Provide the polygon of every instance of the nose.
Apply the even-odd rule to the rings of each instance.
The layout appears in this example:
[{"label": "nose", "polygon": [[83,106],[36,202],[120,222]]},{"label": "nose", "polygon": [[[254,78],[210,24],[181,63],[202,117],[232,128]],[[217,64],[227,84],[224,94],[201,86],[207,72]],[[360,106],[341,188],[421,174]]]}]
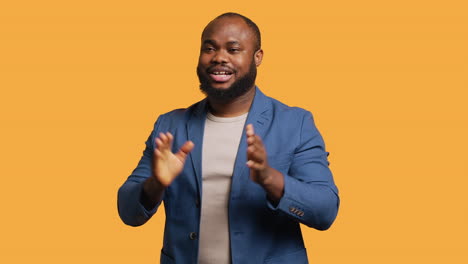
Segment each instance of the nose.
[{"label": "nose", "polygon": [[227,55],[226,52],[221,49],[219,50],[217,50],[213,56],[211,62],[214,63],[220,64],[227,63],[228,61]]}]

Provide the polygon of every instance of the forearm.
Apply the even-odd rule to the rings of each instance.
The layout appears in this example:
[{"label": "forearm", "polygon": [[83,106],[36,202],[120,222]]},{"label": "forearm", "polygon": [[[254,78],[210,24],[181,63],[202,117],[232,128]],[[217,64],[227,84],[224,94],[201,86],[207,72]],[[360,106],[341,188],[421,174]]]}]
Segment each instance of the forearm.
[{"label": "forearm", "polygon": [[143,184],[143,190],[141,196],[141,202],[144,207],[148,210],[152,210],[155,206],[161,202],[164,192],[165,189],[161,183],[159,183],[155,177],[149,177]]},{"label": "forearm", "polygon": [[268,176],[261,185],[264,189],[266,191],[268,200],[274,204],[276,206],[279,202],[284,193],[284,177],[282,173],[270,167],[270,168],[266,169],[268,170]]},{"label": "forearm", "polygon": [[128,180],[119,188],[118,195],[118,211],[121,218],[124,223],[128,225],[135,226],[139,226],[143,224],[150,219],[153,214],[157,211],[159,204],[157,204],[150,208],[145,207],[142,202],[143,190],[145,182],[147,178],[136,176],[130,176]]},{"label": "forearm", "polygon": [[272,206],[272,210],[280,210],[282,211],[291,217],[308,226],[320,230],[325,230],[329,228],[336,218],[339,206],[339,198],[334,185],[326,182],[321,183],[317,182],[306,182],[300,181],[288,175],[284,175],[285,180],[284,187],[284,193],[278,204]]}]

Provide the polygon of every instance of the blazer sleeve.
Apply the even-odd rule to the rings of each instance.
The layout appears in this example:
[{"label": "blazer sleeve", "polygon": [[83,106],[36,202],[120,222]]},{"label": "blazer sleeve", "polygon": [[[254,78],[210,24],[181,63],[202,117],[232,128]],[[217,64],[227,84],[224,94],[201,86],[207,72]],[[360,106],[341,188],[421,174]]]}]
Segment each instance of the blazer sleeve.
[{"label": "blazer sleeve", "polygon": [[303,118],[300,130],[300,136],[299,143],[295,150],[290,168],[287,174],[284,174],[284,193],[276,207],[267,201],[269,207],[273,210],[280,210],[294,219],[310,227],[320,230],[327,230],[335,220],[338,211],[340,200],[339,202],[338,190],[334,183],[332,174],[329,168],[328,154],[325,150],[324,142],[319,132],[315,126],[311,112],[306,112]]},{"label": "blazer sleeve", "polygon": [[117,200],[119,216],[125,224],[132,226],[140,226],[147,222],[156,212],[162,200],[153,208],[149,210],[142,205],[141,199],[143,188],[143,184],[147,178],[151,176],[152,172],[151,163],[153,156],[155,146],[154,144],[155,136],[160,126],[162,117],[160,117],[156,122],[152,131],[145,144],[146,146],[138,165],[120,188],[119,187]]}]

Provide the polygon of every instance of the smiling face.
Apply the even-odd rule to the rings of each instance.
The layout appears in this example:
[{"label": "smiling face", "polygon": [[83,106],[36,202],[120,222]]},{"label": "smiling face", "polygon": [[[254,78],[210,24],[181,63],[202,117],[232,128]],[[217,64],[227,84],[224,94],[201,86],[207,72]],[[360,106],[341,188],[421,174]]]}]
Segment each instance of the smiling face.
[{"label": "smiling face", "polygon": [[202,40],[197,72],[200,82],[200,89],[209,97],[214,99],[228,101],[244,94],[255,86],[256,69],[260,64],[262,59],[263,53],[262,49],[256,50],[256,39],[255,34],[242,18],[233,16],[235,17],[224,17],[216,19],[208,24],[202,35]]}]

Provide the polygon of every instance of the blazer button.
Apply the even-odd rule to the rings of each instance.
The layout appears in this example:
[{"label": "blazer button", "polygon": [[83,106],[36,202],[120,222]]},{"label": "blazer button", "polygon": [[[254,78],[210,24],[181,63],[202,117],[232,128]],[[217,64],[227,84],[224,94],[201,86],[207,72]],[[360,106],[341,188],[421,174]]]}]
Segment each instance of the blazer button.
[{"label": "blazer button", "polygon": [[197,234],[195,232],[191,232],[189,235],[189,237],[192,241],[193,240],[197,239]]}]

